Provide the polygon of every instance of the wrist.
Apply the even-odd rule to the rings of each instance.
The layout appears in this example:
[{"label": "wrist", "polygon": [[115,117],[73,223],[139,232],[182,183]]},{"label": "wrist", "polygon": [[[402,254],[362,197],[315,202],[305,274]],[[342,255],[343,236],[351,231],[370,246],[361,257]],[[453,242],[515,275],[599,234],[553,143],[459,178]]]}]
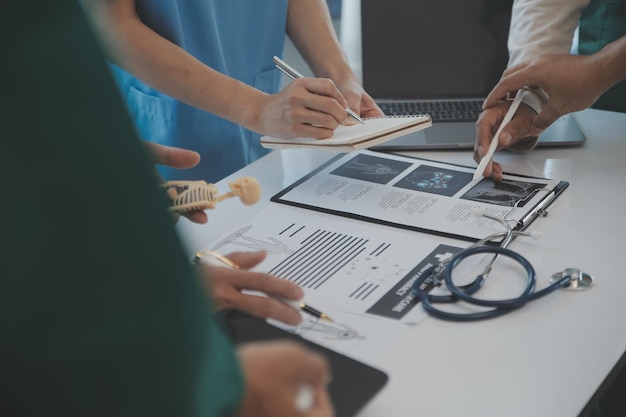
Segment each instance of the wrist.
[{"label": "wrist", "polygon": [[355,75],[348,63],[345,59],[337,59],[335,60],[322,60],[326,64],[322,67],[313,69],[315,76],[321,78],[327,78],[332,80],[337,85],[349,83],[359,83]]},{"label": "wrist", "polygon": [[602,91],[606,91],[617,83],[626,78],[626,35],[624,37],[607,45],[600,51],[593,55],[595,67],[597,70],[596,78],[601,84]]},{"label": "wrist", "polygon": [[270,95],[254,88],[250,88],[251,92],[242,97],[242,101],[239,106],[238,114],[231,120],[249,130],[259,133],[265,133],[262,128],[262,114],[261,109],[263,108],[265,99]]}]

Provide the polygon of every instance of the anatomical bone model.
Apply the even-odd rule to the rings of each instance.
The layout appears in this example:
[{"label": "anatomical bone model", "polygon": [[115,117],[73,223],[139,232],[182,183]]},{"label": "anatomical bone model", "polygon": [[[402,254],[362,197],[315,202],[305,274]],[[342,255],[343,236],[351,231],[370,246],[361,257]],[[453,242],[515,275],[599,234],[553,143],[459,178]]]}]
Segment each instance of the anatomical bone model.
[{"label": "anatomical bone model", "polygon": [[213,209],[218,202],[233,197],[239,197],[242,203],[246,205],[251,205],[256,203],[260,199],[261,193],[261,189],[257,180],[253,177],[242,177],[233,182],[228,183],[231,191],[222,195],[218,195],[218,190],[216,185],[207,183],[204,181],[168,181],[162,184],[162,187],[166,188],[168,195],[172,200],[172,204],[170,210],[182,213],[192,211]]}]

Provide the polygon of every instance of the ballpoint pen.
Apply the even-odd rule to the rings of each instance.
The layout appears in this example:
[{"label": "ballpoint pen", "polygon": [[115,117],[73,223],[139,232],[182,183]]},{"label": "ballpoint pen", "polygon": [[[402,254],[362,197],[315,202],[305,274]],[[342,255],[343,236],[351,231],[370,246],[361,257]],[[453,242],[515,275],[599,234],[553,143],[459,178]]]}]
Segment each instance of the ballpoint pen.
[{"label": "ballpoint pen", "polygon": [[517,92],[513,101],[498,128],[490,143],[487,153],[482,158],[473,176],[472,182],[480,181],[483,177],[485,169],[488,163],[492,158],[499,142],[499,136],[506,125],[510,122],[518,108],[522,100],[523,96],[527,94],[529,90],[521,89],[517,91]]},{"label": "ballpoint pen", "polygon": [[[281,71],[287,76],[293,80],[300,78],[304,78],[304,76],[288,64],[278,57],[274,55],[273,60],[277,68]],[[345,110],[349,115],[362,124],[365,124],[364,120],[360,117],[351,109],[348,106]]]},{"label": "ballpoint pen", "polygon": [[[236,263],[218,252],[210,250],[197,251],[193,259],[195,263],[216,266],[226,267],[237,270],[241,268]],[[268,296],[288,305],[296,310],[301,311],[320,319],[333,323],[334,321],[327,315],[302,301],[295,301],[269,295]]]}]

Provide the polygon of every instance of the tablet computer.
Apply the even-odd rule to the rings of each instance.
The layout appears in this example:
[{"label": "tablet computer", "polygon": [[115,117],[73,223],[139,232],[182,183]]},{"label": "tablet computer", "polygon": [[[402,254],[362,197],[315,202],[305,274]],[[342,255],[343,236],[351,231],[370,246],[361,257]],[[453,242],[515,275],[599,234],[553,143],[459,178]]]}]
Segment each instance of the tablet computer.
[{"label": "tablet computer", "polygon": [[230,314],[225,320],[227,330],[235,344],[258,341],[265,341],[281,339],[296,340],[308,348],[324,355],[330,364],[332,375],[332,380],[328,388],[331,399],[335,409],[335,415],[339,417],[349,417],[353,416],[384,387],[389,377],[382,371],[351,358],[306,340],[295,334],[283,330],[269,324],[264,320],[240,314],[234,315]]}]

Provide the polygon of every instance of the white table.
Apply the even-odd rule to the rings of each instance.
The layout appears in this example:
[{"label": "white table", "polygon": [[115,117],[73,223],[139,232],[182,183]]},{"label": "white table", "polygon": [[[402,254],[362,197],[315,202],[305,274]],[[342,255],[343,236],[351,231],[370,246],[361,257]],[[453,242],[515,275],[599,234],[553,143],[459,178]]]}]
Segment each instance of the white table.
[{"label": "white table", "polygon": [[[523,253],[532,261],[540,280],[565,267],[579,267],[595,276],[597,283],[591,290],[582,293],[560,292],[533,303],[511,314],[496,319],[474,323],[452,323],[429,318],[407,332],[392,345],[385,358],[376,364],[390,375],[389,385],[361,412],[360,417],[421,415],[431,417],[442,416],[573,417],[578,415],[626,350],[626,280],[620,267],[625,254],[626,223],[622,213],[626,203],[624,190],[626,181],[626,115],[586,109],[577,116],[589,140],[583,148],[540,149],[526,155],[503,152],[496,154],[496,159],[510,172],[568,180],[571,185],[550,208],[548,217],[537,219],[532,228],[544,231],[544,237],[532,252]],[[183,218],[177,226],[190,256],[262,209],[271,196],[335,155],[324,151],[284,150],[274,152],[217,184],[220,190],[228,190],[227,181],[245,175],[256,176],[264,190],[263,201],[254,206],[245,207],[235,199],[225,201],[209,212],[209,224],[196,226]],[[470,151],[415,153],[424,158],[475,166]]]}]

